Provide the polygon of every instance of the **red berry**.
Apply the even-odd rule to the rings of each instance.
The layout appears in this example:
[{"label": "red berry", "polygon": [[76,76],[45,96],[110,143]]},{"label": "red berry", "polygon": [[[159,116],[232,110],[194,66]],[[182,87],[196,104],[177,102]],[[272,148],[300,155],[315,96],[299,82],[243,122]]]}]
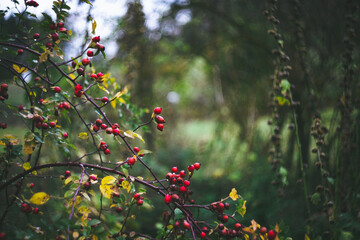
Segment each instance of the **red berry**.
[{"label": "red berry", "polygon": [[83,89],[83,87],[79,84],[78,83],[75,87],[75,91],[78,91]]},{"label": "red berry", "polygon": [[57,27],[56,23],[51,23],[50,26],[51,31],[52,30],[56,30],[57,28]]},{"label": "red berry", "polygon": [[166,204],[171,203],[172,198],[170,194],[166,194],[168,195],[165,195],[164,199],[165,203],[168,203]]},{"label": "red berry", "polygon": [[229,218],[228,215],[224,214],[222,218],[222,222],[226,223],[227,222]]},{"label": "red berry", "polygon": [[116,210],[118,213],[121,213],[123,209],[121,207],[117,207]]},{"label": "red berry", "polygon": [[8,85],[5,83],[1,84],[1,88],[0,86],[1,90],[2,91],[7,91],[8,89]]},{"label": "red berry", "polygon": [[234,226],[235,230],[240,230],[241,228],[241,224],[240,223],[236,223]]},{"label": "red berry", "polygon": [[261,227],[259,231],[261,233],[259,234],[265,235],[267,232],[267,228],[265,227]]},{"label": "red berry", "polygon": [[35,33],[33,36],[34,39],[39,39],[40,38],[40,34],[39,33]]},{"label": "red berry", "polygon": [[154,113],[157,114],[161,114],[162,110],[162,108],[161,107],[157,107],[154,109]]},{"label": "red berry", "polygon": [[144,205],[143,204],[143,200],[142,199],[138,199],[136,203],[138,206]]},{"label": "red berry", "polygon": [[132,157],[128,159],[128,165],[132,166],[133,165],[135,164],[135,158]]},{"label": "red berry", "polygon": [[39,212],[39,208],[34,208],[33,211],[33,212],[36,216]]},{"label": "red berry", "polygon": [[161,116],[159,115],[155,117],[155,121],[158,123],[165,123],[165,119]]},{"label": "red berry", "polygon": [[190,181],[186,180],[184,182],[184,186],[187,187],[190,185]]},{"label": "red berry", "polygon": [[43,129],[48,129],[49,127],[50,126],[46,123],[43,123],[42,126]]},{"label": "red berry", "polygon": [[186,192],[187,190],[185,186],[181,186],[180,188],[180,192]]},{"label": "red berry", "polygon": [[63,28],[64,27],[64,23],[63,22],[59,22],[58,25],[59,28]]},{"label": "red berry", "polygon": [[104,97],[100,100],[104,103],[107,103],[109,101],[107,97]]},{"label": "red berry", "polygon": [[275,231],[273,230],[269,230],[268,233],[268,239],[271,240],[275,239],[276,235],[277,235]]},{"label": "red berry", "polygon": [[83,77],[84,73],[84,69],[82,68],[78,68],[77,71],[78,75],[82,75]]},{"label": "red berry", "polygon": [[102,125],[101,123],[101,129],[106,129],[107,127],[107,125],[103,123]]},{"label": "red berry", "polygon": [[97,119],[95,122],[95,123],[97,126],[101,126],[102,122],[102,120],[101,119]]},{"label": "red berry", "polygon": [[52,33],[51,36],[52,40],[55,41],[59,40],[59,34],[55,32],[56,33]]},{"label": "red berry", "polygon": [[61,92],[61,88],[57,86],[55,87],[53,88],[55,89],[53,89],[55,93],[60,93]]},{"label": "red berry", "polygon": [[172,172],[175,173],[176,173],[178,169],[176,168],[178,167],[172,167]]},{"label": "red berry", "polygon": [[87,56],[91,57],[94,56],[94,52],[90,50],[87,51]]},{"label": "red berry", "polygon": [[183,222],[183,227],[186,229],[190,229],[190,225],[185,219]]},{"label": "red berry", "polygon": [[85,66],[90,64],[90,59],[89,58],[85,58],[83,59],[82,60],[82,64]]},{"label": "red berry", "polygon": [[42,127],[42,123],[41,122],[37,122],[35,126],[36,128],[41,129]]},{"label": "red berry", "polygon": [[225,203],[224,206],[225,209],[229,209],[230,205],[229,203]]},{"label": "red berry", "polygon": [[96,36],[92,38],[92,41],[95,42],[100,42],[100,36]]},{"label": "red berry", "polygon": [[118,123],[114,123],[112,126],[112,129],[116,129],[119,128],[119,124]]},{"label": "red berry", "polygon": [[66,140],[68,137],[68,133],[64,132],[66,133],[63,133],[63,136]]},{"label": "red berry", "polygon": [[115,135],[115,136],[120,134],[120,133],[119,129],[115,128],[117,129],[113,129],[113,135]]},{"label": "red berry", "polygon": [[0,232],[0,239],[6,239],[6,234],[4,232]]},{"label": "red berry", "polygon": [[91,175],[90,174],[89,179],[95,181],[97,180],[97,177],[93,175]]},{"label": "red berry", "polygon": [[100,51],[104,51],[105,49],[106,48],[102,45],[97,43],[96,46],[96,48]]},{"label": "red berry", "polygon": [[111,134],[113,131],[113,129],[109,127],[109,128],[106,129],[106,132],[107,134]]},{"label": "red berry", "polygon": [[29,186],[29,188],[32,188],[36,185],[34,183],[30,183]]},{"label": "red berry", "polygon": [[97,125],[93,125],[93,130],[94,132],[98,132],[99,131],[99,127]]},{"label": "red berry", "polygon": [[52,128],[56,126],[56,123],[52,121],[53,122],[49,122],[49,126]]},{"label": "red berry", "polygon": [[133,197],[135,200],[136,200],[140,199],[141,195],[139,193],[135,193]]},{"label": "red berry", "polygon": [[46,44],[46,48],[49,49],[51,49],[53,47],[52,43],[48,42]]},{"label": "red berry", "polygon": [[205,238],[206,237],[206,233],[205,232],[201,232],[200,235],[201,238]]},{"label": "red berry", "polygon": [[59,32],[64,33],[68,32],[67,31],[67,29],[65,28],[59,28]]},{"label": "red berry", "polygon": [[180,177],[185,178],[186,176],[186,174],[184,170],[181,170],[180,173]]},{"label": "red berry", "polygon": [[91,74],[91,76],[89,77],[96,79],[98,79],[98,76],[95,74]]},{"label": "red berry", "polygon": [[71,64],[74,69],[77,65],[78,64],[74,61],[73,60]]},{"label": "red berry", "polygon": [[89,182],[85,182],[84,187],[85,189],[89,189],[91,187],[91,183]]},{"label": "red berry", "polygon": [[71,171],[70,170],[66,170],[68,171],[65,171],[65,176],[70,176],[71,175]]},{"label": "red berry", "polygon": [[191,172],[193,172],[195,169],[194,165],[189,165],[188,167],[188,171]]},{"label": "red berry", "polygon": [[197,170],[199,170],[201,165],[200,163],[194,163],[194,168]]},{"label": "red berry", "polygon": [[17,51],[17,55],[22,55],[24,53],[23,49],[18,49]]},{"label": "red berry", "polygon": [[157,124],[157,128],[158,130],[163,131],[163,127],[164,127],[162,123],[158,123],[160,124]]},{"label": "red berry", "polygon": [[138,147],[134,147],[133,150],[138,153],[140,150]]},{"label": "red berry", "polygon": [[104,153],[105,155],[109,155],[110,154],[110,150],[108,148],[104,150]]},{"label": "red berry", "polygon": [[105,76],[104,75],[102,72],[98,72],[100,73],[97,73],[97,77],[100,79],[101,79]]},{"label": "red berry", "polygon": [[224,209],[224,205],[221,201],[219,204],[218,202],[217,209],[220,211],[218,212],[222,212]]}]

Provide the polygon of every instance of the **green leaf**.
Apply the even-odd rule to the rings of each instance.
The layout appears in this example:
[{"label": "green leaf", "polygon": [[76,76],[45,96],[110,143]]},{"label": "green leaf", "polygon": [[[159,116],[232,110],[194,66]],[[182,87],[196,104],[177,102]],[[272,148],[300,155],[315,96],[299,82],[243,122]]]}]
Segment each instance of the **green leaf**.
[{"label": "green leaf", "polygon": [[315,205],[318,205],[321,200],[321,197],[319,193],[314,193],[311,198],[311,202]]},{"label": "green leaf", "polygon": [[281,91],[284,95],[286,92],[286,91],[290,90],[291,85],[287,79],[282,79],[280,83],[280,86],[282,90]]},{"label": "green leaf", "polygon": [[246,211],[246,200],[245,200],[242,198],[240,198],[238,202],[238,204],[236,204],[237,212],[243,217],[245,215]]},{"label": "green leaf", "polygon": [[290,104],[289,100],[281,96],[277,96],[276,99],[278,100],[278,104],[281,106],[287,105],[291,105]]},{"label": "green leaf", "polygon": [[101,221],[97,219],[93,219],[89,221],[87,225],[89,226],[93,226],[101,223],[103,221]]}]

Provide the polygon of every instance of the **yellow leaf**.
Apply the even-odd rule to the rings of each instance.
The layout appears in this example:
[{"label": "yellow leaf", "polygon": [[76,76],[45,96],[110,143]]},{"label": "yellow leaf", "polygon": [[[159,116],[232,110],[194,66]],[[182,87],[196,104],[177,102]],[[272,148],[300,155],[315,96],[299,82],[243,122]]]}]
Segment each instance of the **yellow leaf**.
[{"label": "yellow leaf", "polygon": [[145,143],[145,142],[141,135],[137,134],[138,133],[133,132],[133,135],[139,139],[144,143]]},{"label": "yellow leaf", "polygon": [[98,240],[98,237],[96,235],[92,235],[92,240]]},{"label": "yellow leaf", "polygon": [[34,142],[25,142],[24,147],[25,154],[29,155],[33,153],[36,145],[35,144]]},{"label": "yellow leaf", "polygon": [[119,205],[115,204],[113,204],[109,206],[111,207],[109,208],[117,207]]},{"label": "yellow leaf", "polygon": [[114,187],[110,185],[111,186],[107,185],[100,185],[99,190],[100,188],[101,193],[105,196],[103,197],[110,199],[113,192],[112,188]]},{"label": "yellow leaf", "polygon": [[37,175],[37,171],[33,171],[32,173],[33,175]]},{"label": "yellow leaf", "polygon": [[95,32],[97,25],[96,21],[94,20],[92,24],[92,34],[95,34]]},{"label": "yellow leaf", "polygon": [[110,185],[115,183],[116,179],[115,177],[111,176],[107,176],[103,178],[101,182],[101,185]]},{"label": "yellow leaf", "polygon": [[70,30],[67,31],[68,36],[71,36],[72,35],[72,31]]},{"label": "yellow leaf", "polygon": [[24,67],[19,68],[21,67],[17,66],[19,65],[13,64],[13,67],[16,72],[20,74],[27,72],[28,69]]},{"label": "yellow leaf", "polygon": [[69,74],[69,77],[73,79],[75,79],[77,77],[73,74]]},{"label": "yellow leaf", "polygon": [[78,137],[81,139],[88,139],[89,137],[87,133],[86,132],[83,132],[79,133]]},{"label": "yellow leaf", "polygon": [[122,183],[122,187],[128,191],[126,192],[129,192],[131,188],[131,184],[127,181],[123,181]]},{"label": "yellow leaf", "polygon": [[45,52],[40,55],[39,62],[41,63],[46,61],[48,57],[49,53],[48,49],[47,51],[46,49]]},{"label": "yellow leaf", "polygon": [[116,107],[116,100],[114,100],[110,102],[113,109],[117,108]]},{"label": "yellow leaf", "polygon": [[77,239],[79,237],[79,233],[77,232],[73,232],[72,236],[73,236],[74,239]]},{"label": "yellow leaf", "polygon": [[310,240],[309,236],[306,234],[305,235],[305,236],[304,240]]},{"label": "yellow leaf", "polygon": [[78,210],[79,213],[82,214],[90,213],[92,211],[88,208],[83,206],[81,207],[79,207]]},{"label": "yellow leaf", "polygon": [[230,191],[229,197],[234,201],[238,199],[239,197],[237,193],[237,190],[234,188],[232,188],[231,193]]},{"label": "yellow leaf", "polygon": [[126,101],[122,98],[117,99],[123,104],[126,104]]},{"label": "yellow leaf", "polygon": [[277,100],[279,105],[282,106],[286,105],[290,105],[290,104],[289,100],[281,96],[276,97]]},{"label": "yellow leaf", "polygon": [[249,240],[250,239],[248,235],[246,233],[245,235],[245,240]]},{"label": "yellow leaf", "polygon": [[42,205],[46,203],[50,198],[50,196],[44,192],[39,192],[37,193],[36,193],[31,197],[29,201],[34,204],[37,205]]},{"label": "yellow leaf", "polygon": [[26,170],[32,169],[31,168],[31,166],[29,162],[27,162],[23,164],[23,168]]},{"label": "yellow leaf", "polygon": [[64,184],[66,185],[72,181],[73,179],[71,176],[67,178],[66,179]]},{"label": "yellow leaf", "polygon": [[[75,201],[75,205],[76,207],[79,203],[80,205],[81,199],[81,197],[79,196],[77,196]],[[69,201],[69,206],[72,206],[73,202],[73,199]]]},{"label": "yellow leaf", "polygon": [[104,86],[98,85],[100,89],[104,91],[108,94],[109,94],[109,92]]},{"label": "yellow leaf", "polygon": [[246,211],[246,207],[245,203],[246,205],[246,200],[244,200],[243,204],[240,209],[237,210],[242,217],[245,215]]}]

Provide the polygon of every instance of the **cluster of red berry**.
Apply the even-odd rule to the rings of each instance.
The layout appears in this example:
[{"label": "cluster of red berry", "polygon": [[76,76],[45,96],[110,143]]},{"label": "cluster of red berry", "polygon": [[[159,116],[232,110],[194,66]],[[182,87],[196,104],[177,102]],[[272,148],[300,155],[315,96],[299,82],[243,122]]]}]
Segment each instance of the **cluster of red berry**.
[{"label": "cluster of red berry", "polygon": [[1,83],[0,90],[0,100],[3,101],[6,99],[8,99],[8,92],[7,94],[8,89],[8,85],[4,83],[2,85]]},{"label": "cluster of red berry", "polygon": [[136,199],[136,204],[139,206],[143,205],[143,200],[144,198],[139,194],[141,193],[135,193],[133,197],[134,199],[135,201]]},{"label": "cluster of red berry", "polygon": [[31,212],[35,214],[35,215],[39,213],[39,208],[33,208],[30,204],[26,203],[22,203],[20,207],[21,207],[21,211],[25,213],[31,213]]},{"label": "cluster of red berry", "polygon": [[75,87],[75,96],[80,98],[82,96],[83,92],[82,89],[83,91],[83,87],[79,84],[78,83]]},{"label": "cluster of red berry", "polygon": [[158,114],[161,114],[162,110],[162,108],[161,107],[157,107],[154,109],[155,119],[155,120],[157,124],[157,128],[158,130],[163,131],[164,126],[163,124],[165,123],[165,119],[161,116]]},{"label": "cluster of red berry", "polygon": [[84,189],[88,190],[90,189],[92,184],[97,182],[97,177],[93,175],[91,175],[87,178],[89,179],[84,183],[83,187],[84,185]]},{"label": "cluster of red berry", "polygon": [[56,126],[56,123],[54,121],[46,122],[44,118],[42,116],[36,115],[35,115],[33,119],[34,119],[35,125],[36,128],[41,129],[48,129],[49,127],[52,128]]},{"label": "cluster of red berry", "polygon": [[70,104],[66,102],[60,102],[58,105],[58,107],[59,109],[63,109],[70,110],[71,108]]}]

